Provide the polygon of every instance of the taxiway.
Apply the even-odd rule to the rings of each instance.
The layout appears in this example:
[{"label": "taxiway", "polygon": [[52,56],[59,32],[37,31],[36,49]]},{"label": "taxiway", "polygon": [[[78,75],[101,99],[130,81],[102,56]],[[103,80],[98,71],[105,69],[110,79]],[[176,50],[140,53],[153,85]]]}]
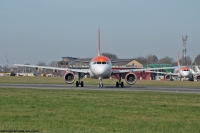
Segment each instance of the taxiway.
[{"label": "taxiway", "polygon": [[87,85],[84,87],[75,87],[75,85],[74,84],[66,85],[46,84],[13,84],[1,83],[0,86],[0,88],[24,88],[41,89],[68,89],[73,90],[71,89],[78,90],[105,90],[122,91],[143,91],[160,92],[164,92],[181,93],[195,93],[200,94],[200,88],[194,87],[172,87],[154,86],[126,86],[123,88],[117,88],[114,86],[109,86],[111,85],[106,86],[103,88],[98,88],[97,85]]}]

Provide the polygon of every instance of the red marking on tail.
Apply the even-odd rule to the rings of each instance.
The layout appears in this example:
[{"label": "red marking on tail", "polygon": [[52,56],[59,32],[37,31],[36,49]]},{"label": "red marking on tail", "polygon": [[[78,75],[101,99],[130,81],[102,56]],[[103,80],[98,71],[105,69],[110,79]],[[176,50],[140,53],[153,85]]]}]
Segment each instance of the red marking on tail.
[{"label": "red marking on tail", "polygon": [[98,56],[100,56],[100,27],[98,30]]},{"label": "red marking on tail", "polygon": [[177,61],[178,65],[179,66],[180,66],[180,62],[179,53],[178,51],[178,63]]}]

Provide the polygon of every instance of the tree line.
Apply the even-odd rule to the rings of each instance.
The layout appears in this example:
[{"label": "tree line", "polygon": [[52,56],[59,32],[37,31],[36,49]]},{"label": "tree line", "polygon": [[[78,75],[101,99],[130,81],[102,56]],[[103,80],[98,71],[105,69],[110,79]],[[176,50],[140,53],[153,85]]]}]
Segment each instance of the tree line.
[{"label": "tree line", "polygon": [[[150,54],[149,54],[145,56],[140,56],[132,59],[138,60],[137,61],[144,65],[147,64],[172,64],[173,66],[177,66],[177,61],[178,59],[176,60],[168,56],[164,57],[159,59],[156,55]],[[190,56],[186,56],[186,65],[200,65],[200,54],[198,54],[195,58],[193,62]],[[48,65],[44,62],[43,61],[39,61],[37,64],[37,65],[42,66],[46,66],[57,67],[57,65],[58,65],[56,61],[53,61],[48,64]],[[111,60],[118,59],[118,56],[115,54],[110,53],[106,52],[101,54],[107,57]],[[182,60],[180,57],[180,63],[182,66]]]},{"label": "tree line", "polygon": [[[152,54],[148,54],[148,55],[144,57],[142,56],[141,56],[134,58],[136,60],[142,64],[144,65],[147,64],[173,64],[171,65],[176,66],[178,63],[178,59],[176,60],[168,56],[158,59],[158,57],[157,56]],[[190,56],[186,56],[186,63],[185,65],[200,65],[200,54],[198,54],[195,58],[193,62]],[[107,57],[112,60],[115,59],[119,58],[117,56],[117,55],[105,52],[106,53],[103,53],[101,54]],[[182,63],[183,62],[181,58],[179,59],[180,65],[184,65]]]}]

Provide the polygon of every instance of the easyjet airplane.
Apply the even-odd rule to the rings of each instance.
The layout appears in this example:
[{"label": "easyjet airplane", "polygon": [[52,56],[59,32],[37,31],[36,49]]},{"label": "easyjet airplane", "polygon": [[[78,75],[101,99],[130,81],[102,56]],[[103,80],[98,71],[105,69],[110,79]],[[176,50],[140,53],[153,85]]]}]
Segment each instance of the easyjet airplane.
[{"label": "easyjet airplane", "polygon": [[[162,69],[171,69],[175,67],[170,67],[154,68],[150,68],[126,70],[112,70],[112,63],[107,57],[100,55],[100,29],[98,29],[98,56],[94,57],[90,62],[89,65],[89,69],[78,69],[64,68],[54,67],[40,66],[32,65],[14,64],[14,65],[18,66],[29,67],[33,67],[37,69],[40,68],[57,70],[61,70],[66,71],[66,74],[64,76],[64,81],[68,84],[72,84],[75,80],[75,73],[78,73],[78,79],[76,82],[76,86],[77,88],[80,84],[81,87],[84,87],[84,83],[85,82],[81,81],[81,74],[89,74],[91,78],[99,79],[99,82],[98,87],[101,88],[103,87],[103,83],[102,80],[105,79],[110,78],[112,74],[113,76],[114,74],[117,77],[116,87],[120,87],[118,86],[124,87],[124,82],[122,81],[121,74],[125,73],[126,74],[125,79],[126,83],[130,85],[132,85],[136,83],[137,77],[133,72],[138,71],[146,71]],[[119,73],[119,77],[117,75],[118,75]]]},{"label": "easyjet airplane", "polygon": [[172,73],[162,72],[155,72],[155,71],[152,73],[157,73],[166,74],[165,77],[167,80],[173,81],[173,77],[177,77],[181,79],[184,78],[191,78],[189,77],[193,75],[192,74],[189,68],[190,67],[184,66],[180,66],[179,57],[179,53],[178,55],[178,66],[177,66],[174,68]]},{"label": "easyjet airplane", "polygon": [[198,67],[199,66],[195,66],[195,73],[190,67],[190,69],[192,73],[198,82],[200,79],[200,71]]}]

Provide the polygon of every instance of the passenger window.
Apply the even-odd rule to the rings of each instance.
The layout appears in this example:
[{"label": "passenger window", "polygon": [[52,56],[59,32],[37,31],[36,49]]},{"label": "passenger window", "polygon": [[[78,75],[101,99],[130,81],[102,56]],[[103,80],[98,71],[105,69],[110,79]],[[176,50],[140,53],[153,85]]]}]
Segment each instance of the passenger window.
[{"label": "passenger window", "polygon": [[101,62],[97,62],[97,64],[101,64]]},{"label": "passenger window", "polygon": [[93,64],[96,64],[96,62],[93,62]]},{"label": "passenger window", "polygon": [[106,64],[106,62],[102,62],[102,64]]}]

